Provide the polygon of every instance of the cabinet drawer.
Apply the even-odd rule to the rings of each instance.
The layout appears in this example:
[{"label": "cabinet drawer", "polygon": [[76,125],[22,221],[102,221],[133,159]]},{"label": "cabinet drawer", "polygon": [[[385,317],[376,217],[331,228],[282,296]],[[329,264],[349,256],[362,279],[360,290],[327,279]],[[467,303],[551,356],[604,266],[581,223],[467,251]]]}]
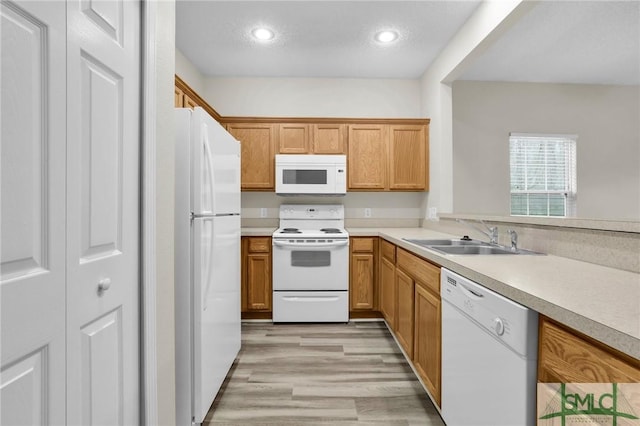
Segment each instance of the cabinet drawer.
[{"label": "cabinet drawer", "polygon": [[541,316],[539,340],[538,381],[543,382],[557,381],[564,382],[589,383],[636,383],[640,381],[640,362],[616,351],[602,344],[580,336],[569,330]]},{"label": "cabinet drawer", "polygon": [[396,260],[396,246],[393,244],[385,240],[381,240],[381,247],[382,257],[388,259],[391,263],[395,264]]},{"label": "cabinet drawer", "polygon": [[374,251],[374,238],[352,238],[351,242],[352,248],[352,252],[365,252],[370,253]]},{"label": "cabinet drawer", "polygon": [[250,237],[249,240],[249,245],[248,250],[252,253],[266,253],[270,252],[271,248],[271,241],[270,237]]},{"label": "cabinet drawer", "polygon": [[418,282],[426,286],[432,291],[439,295],[440,291],[440,268],[402,249],[398,248],[397,253],[397,266],[403,269],[408,274]]}]

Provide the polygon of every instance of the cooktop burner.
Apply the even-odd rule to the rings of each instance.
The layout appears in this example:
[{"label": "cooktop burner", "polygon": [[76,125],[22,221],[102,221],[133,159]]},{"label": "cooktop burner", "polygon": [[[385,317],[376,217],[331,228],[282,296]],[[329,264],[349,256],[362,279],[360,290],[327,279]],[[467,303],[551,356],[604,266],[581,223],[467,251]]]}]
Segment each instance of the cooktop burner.
[{"label": "cooktop burner", "polygon": [[335,234],[342,233],[342,230],[341,230],[337,228],[323,228],[319,231],[330,234]]},{"label": "cooktop burner", "polygon": [[281,233],[292,234],[299,234],[303,232],[298,229],[299,228],[283,228],[281,231]]}]

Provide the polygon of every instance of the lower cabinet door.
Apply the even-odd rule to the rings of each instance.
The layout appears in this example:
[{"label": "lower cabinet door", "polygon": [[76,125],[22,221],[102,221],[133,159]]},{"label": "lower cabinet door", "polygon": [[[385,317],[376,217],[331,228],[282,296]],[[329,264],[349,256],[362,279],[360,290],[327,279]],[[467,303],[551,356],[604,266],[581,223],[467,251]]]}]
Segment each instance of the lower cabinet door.
[{"label": "lower cabinet door", "polygon": [[356,253],[351,255],[351,262],[350,267],[351,271],[350,284],[350,297],[351,301],[350,306],[351,310],[372,310],[374,307],[374,255],[367,253]]},{"label": "lower cabinet door", "polygon": [[414,350],[413,364],[416,370],[434,399],[440,406],[441,392],[441,301],[439,296],[426,289],[419,284],[415,284],[415,317]]},{"label": "lower cabinet door", "polygon": [[394,264],[385,258],[381,258],[380,295],[380,309],[389,326],[393,329],[395,329],[395,309],[396,297],[395,266]]},{"label": "lower cabinet door", "polygon": [[414,322],[414,281],[400,269],[396,267],[396,278],[397,312],[396,316],[397,320],[395,330],[397,338],[410,359],[413,359],[413,344]]},{"label": "lower cabinet door", "polygon": [[269,254],[249,254],[247,258],[247,293],[246,297],[248,310],[252,311],[259,310],[271,310],[272,289],[271,282],[271,258]]}]

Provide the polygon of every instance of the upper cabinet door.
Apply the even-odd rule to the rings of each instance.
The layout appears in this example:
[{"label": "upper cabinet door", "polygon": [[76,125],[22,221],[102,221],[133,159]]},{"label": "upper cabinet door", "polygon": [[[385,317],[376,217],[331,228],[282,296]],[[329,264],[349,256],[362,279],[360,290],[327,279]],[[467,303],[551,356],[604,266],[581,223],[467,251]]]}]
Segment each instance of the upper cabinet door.
[{"label": "upper cabinet door", "polygon": [[349,125],[348,130],[349,139],[348,148],[348,189],[380,190],[384,190],[386,186],[387,162],[387,152],[388,126],[375,124],[371,125],[363,125]]},{"label": "upper cabinet door", "polygon": [[310,153],[310,128],[308,124],[279,124],[278,152],[281,154],[306,154]]},{"label": "upper cabinet door", "polygon": [[188,108],[193,110],[196,106],[198,106],[197,102],[190,98],[187,94],[183,94],[183,107]]},{"label": "upper cabinet door", "polygon": [[312,127],[312,150],[314,154],[346,154],[346,125],[342,124],[314,124]]},{"label": "upper cabinet door", "polygon": [[428,150],[427,127],[419,125],[394,125],[390,126],[389,139],[389,189],[394,190],[424,190],[428,189]]},{"label": "upper cabinet door", "polygon": [[177,108],[182,108],[184,105],[184,93],[180,88],[176,87],[174,87],[174,106]]},{"label": "upper cabinet door", "polygon": [[228,130],[241,144],[241,190],[252,190],[275,191],[275,186],[274,168],[275,160],[275,146],[277,125],[256,123],[252,124],[244,123],[231,123],[226,126]]}]

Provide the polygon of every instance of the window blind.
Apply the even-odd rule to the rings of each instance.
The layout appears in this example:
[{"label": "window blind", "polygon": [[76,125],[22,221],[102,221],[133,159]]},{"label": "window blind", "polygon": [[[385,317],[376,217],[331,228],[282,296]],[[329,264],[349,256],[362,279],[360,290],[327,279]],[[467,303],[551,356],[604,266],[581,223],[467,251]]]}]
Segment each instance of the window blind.
[{"label": "window blind", "polygon": [[521,134],[511,133],[510,138],[510,163],[511,215],[540,216],[574,216],[577,187],[576,178],[576,145],[577,135],[543,135]]}]

